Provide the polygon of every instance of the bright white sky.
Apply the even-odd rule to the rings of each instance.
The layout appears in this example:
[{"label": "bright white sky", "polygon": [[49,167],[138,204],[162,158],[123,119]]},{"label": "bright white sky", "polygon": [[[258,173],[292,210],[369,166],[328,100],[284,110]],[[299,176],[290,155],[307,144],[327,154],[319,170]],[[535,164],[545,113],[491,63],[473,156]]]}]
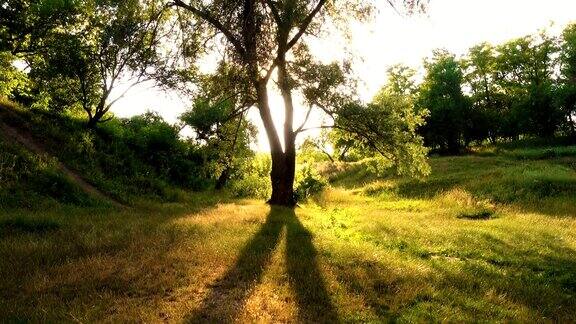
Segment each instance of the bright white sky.
[{"label": "bright white sky", "polygon": [[[362,59],[353,66],[361,82],[359,91],[364,100],[369,100],[386,81],[386,70],[390,66],[400,62],[419,69],[423,59],[431,54],[433,49],[444,48],[458,55],[462,55],[471,47],[485,40],[497,45],[510,39],[534,33],[545,28],[556,34],[570,22],[576,22],[576,0],[430,0],[429,10],[426,16],[412,17],[404,17],[397,14],[387,5],[385,0],[379,0],[382,4],[379,12],[373,21],[369,24],[354,27],[351,48],[355,55]],[[129,92],[112,109],[117,116],[124,117],[142,113],[148,110],[159,112],[169,122],[176,122],[179,115],[187,108],[188,104],[173,94],[167,94],[154,89],[140,87]],[[315,54],[327,61],[341,57],[342,47],[337,40],[325,40],[313,49]],[[260,129],[257,150],[267,151],[269,146],[257,112],[254,108],[249,116]],[[271,104],[273,111],[279,111],[275,116],[276,125],[283,125],[282,100],[277,96],[271,96]],[[311,116],[310,125],[322,124],[321,116]],[[299,125],[302,118],[295,117],[295,125]]]}]

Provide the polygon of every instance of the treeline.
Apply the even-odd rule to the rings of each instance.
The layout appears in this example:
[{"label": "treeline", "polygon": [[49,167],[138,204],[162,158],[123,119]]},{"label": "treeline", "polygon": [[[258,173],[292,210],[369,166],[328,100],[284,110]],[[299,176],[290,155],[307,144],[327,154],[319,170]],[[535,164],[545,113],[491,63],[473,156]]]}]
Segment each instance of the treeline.
[{"label": "treeline", "polygon": [[437,152],[456,153],[473,144],[511,140],[528,137],[548,138],[558,136],[576,136],[576,23],[566,27],[560,36],[554,37],[544,32],[515,39],[500,45],[482,43],[471,48],[465,56],[459,58],[445,50],[437,50],[424,62],[425,74],[421,84],[414,83],[415,71],[406,67],[398,66],[391,69],[391,82],[396,82],[414,101],[414,108],[419,111],[427,111],[426,123],[419,128],[419,133],[423,136],[426,146]]}]

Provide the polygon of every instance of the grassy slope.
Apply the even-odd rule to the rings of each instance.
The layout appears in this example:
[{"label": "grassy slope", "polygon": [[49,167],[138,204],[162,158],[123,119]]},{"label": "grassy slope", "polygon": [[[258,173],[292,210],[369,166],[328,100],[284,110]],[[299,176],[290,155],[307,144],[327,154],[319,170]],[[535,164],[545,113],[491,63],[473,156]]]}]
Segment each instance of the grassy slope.
[{"label": "grassy slope", "polygon": [[[389,178],[377,179],[361,166],[346,166],[339,176],[334,175],[335,186],[313,202],[295,210],[271,209],[258,200],[231,200],[210,193],[193,195],[187,203],[148,205],[125,211],[65,207],[41,213],[18,212],[0,215],[0,320],[134,321],[236,319],[245,321],[340,320],[344,321],[415,320],[467,320],[576,321],[576,170],[576,155],[571,147],[558,154],[540,150],[505,152],[493,155],[432,159],[433,175],[423,182]],[[492,218],[486,220],[472,220],[460,217],[486,214]]]},{"label": "grassy slope", "polygon": [[[25,176],[29,181],[23,180],[27,189],[25,194],[20,194],[22,187],[0,182],[0,209],[19,207],[31,208],[56,202],[72,205],[101,205],[116,201],[128,205],[144,200],[152,200],[168,202],[179,201],[183,188],[192,189],[188,181],[185,185],[171,183],[166,175],[161,175],[150,162],[150,153],[134,143],[124,132],[132,134],[133,128],[125,130],[121,120],[114,119],[94,131],[86,129],[84,120],[70,115],[62,115],[34,109],[29,109],[0,97],[0,124],[4,124],[45,153],[40,156],[33,154],[24,148],[21,143],[6,135],[0,130],[0,180],[6,177],[16,179]],[[186,169],[180,164],[182,157],[173,152],[165,153],[166,148],[161,146],[151,149],[156,153],[169,155],[171,163],[165,169],[190,170],[177,179],[185,179],[187,175],[198,178],[198,189],[203,188],[206,183],[190,168]],[[61,199],[57,193],[65,193],[72,190],[79,192],[80,199]],[[159,129],[153,129],[135,134],[140,139]],[[62,178],[56,183],[44,175],[48,172],[52,173],[51,178]],[[51,180],[42,182],[34,179],[34,173],[38,173],[40,178]],[[7,198],[14,191],[19,194]],[[64,168],[58,166],[59,160]]]}]

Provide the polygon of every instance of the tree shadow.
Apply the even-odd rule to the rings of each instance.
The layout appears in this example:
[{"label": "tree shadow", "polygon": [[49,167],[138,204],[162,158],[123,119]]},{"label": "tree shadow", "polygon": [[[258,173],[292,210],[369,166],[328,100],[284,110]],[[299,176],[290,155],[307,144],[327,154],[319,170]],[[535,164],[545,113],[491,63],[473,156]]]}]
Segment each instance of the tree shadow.
[{"label": "tree shadow", "polygon": [[279,242],[282,229],[286,226],[286,253],[287,273],[298,303],[298,316],[300,321],[313,322],[334,322],[338,320],[336,310],[332,304],[316,259],[317,254],[312,242],[312,235],[301,223],[292,209],[277,207],[271,207],[265,222],[258,231],[243,248],[234,266],[227,271],[221,278],[211,285],[211,290],[203,300],[199,309],[190,315],[186,321],[190,323],[209,322],[231,322],[238,318],[250,295],[261,280],[266,267]]}]

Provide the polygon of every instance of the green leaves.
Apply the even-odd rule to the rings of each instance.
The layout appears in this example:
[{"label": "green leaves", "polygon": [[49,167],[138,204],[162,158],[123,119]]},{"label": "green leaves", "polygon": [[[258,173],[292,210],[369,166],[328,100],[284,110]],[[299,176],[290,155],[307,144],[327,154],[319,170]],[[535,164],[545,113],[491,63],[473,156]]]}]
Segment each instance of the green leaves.
[{"label": "green leaves", "polygon": [[389,70],[389,82],[375,97],[371,103],[366,105],[352,102],[338,109],[335,124],[337,128],[349,132],[351,136],[362,149],[366,156],[380,155],[389,161],[395,166],[398,173],[418,177],[426,176],[430,171],[426,160],[427,150],[423,145],[422,137],[417,134],[417,130],[424,122],[424,118],[427,114],[427,110],[417,110],[414,104],[414,93],[413,71],[405,67],[397,66]]},{"label": "green leaves", "polygon": [[460,64],[452,54],[444,50],[436,50],[432,58],[425,61],[426,75],[423,82],[420,86],[417,101],[417,106],[430,112],[425,124],[420,130],[424,137],[427,145],[440,150],[456,153],[465,145],[464,140],[465,122],[469,109],[469,104],[462,91],[463,74]]}]

